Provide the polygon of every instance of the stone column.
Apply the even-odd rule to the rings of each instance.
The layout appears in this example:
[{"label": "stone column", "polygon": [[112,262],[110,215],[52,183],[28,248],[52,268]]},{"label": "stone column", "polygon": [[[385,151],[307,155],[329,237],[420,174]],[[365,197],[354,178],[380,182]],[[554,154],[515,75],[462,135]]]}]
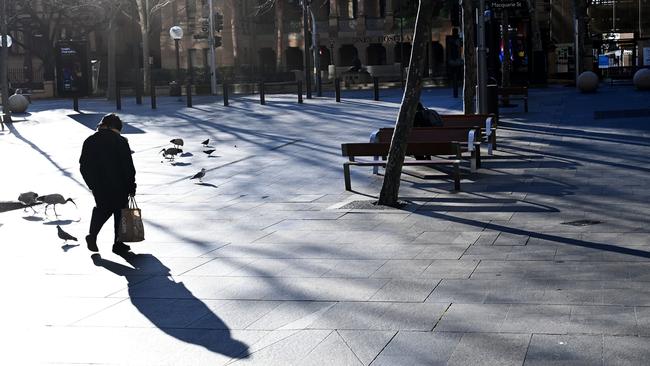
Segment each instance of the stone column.
[{"label": "stone column", "polygon": [[[357,35],[361,37],[365,35],[366,31],[366,22],[365,1],[367,0],[357,0],[357,8],[356,27]],[[361,56],[360,59],[362,59]]]}]

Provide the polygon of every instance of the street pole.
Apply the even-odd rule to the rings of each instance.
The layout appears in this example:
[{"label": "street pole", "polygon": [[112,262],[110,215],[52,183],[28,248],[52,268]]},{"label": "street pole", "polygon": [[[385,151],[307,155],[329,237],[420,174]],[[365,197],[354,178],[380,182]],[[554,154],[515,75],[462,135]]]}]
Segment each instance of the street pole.
[{"label": "street pole", "polygon": [[211,94],[216,96],[217,90],[216,67],[216,57],[214,45],[214,30],[213,19],[214,15],[213,4],[213,0],[208,0],[209,12],[209,39],[208,43],[210,48],[210,58],[211,80]]},{"label": "street pole", "polygon": [[404,87],[404,67],[403,69],[404,61],[404,56],[403,47],[404,43],[403,30],[403,15],[402,0],[399,0],[400,26],[400,65],[401,85],[403,89]]},{"label": "street pole", "polygon": [[175,44],[176,62],[176,81],[180,86],[180,63],[179,44],[179,39],[174,39]]},{"label": "street pole", "polygon": [[315,15],[310,6],[308,10],[311,16],[312,28],[312,44],[314,63],[314,67],[316,72],[315,79],[317,94],[318,97],[322,97],[322,85],[320,57],[319,55],[320,49],[318,35],[318,31],[316,19]]},{"label": "street pole", "polygon": [[308,19],[307,0],[302,0],[303,26],[304,53],[305,82],[306,94],[307,99],[312,99],[311,90],[311,74],[310,59],[310,55],[308,47],[308,34],[309,30],[308,23]]},{"label": "street pole", "polygon": [[485,0],[479,0],[479,7],[477,19],[478,24],[477,33],[477,78],[478,86],[477,90],[478,94],[478,109],[480,114],[487,114],[487,57],[485,43],[485,21],[484,17],[485,9]]},{"label": "street pole", "polygon": [[[12,122],[10,109],[8,103],[9,93],[7,69],[8,65],[8,32],[6,18],[6,0],[2,0],[2,7],[0,17],[0,30],[2,40],[1,43],[2,48],[0,57],[2,62],[0,73],[0,81],[2,84],[2,102],[4,115],[3,120],[4,123],[10,123]],[[4,130],[4,125],[2,125],[2,129]]]}]

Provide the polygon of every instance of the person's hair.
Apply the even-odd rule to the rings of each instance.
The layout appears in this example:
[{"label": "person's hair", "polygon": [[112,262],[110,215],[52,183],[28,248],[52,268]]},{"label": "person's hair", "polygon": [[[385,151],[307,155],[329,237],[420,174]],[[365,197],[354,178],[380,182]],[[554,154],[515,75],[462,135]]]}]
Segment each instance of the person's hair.
[{"label": "person's hair", "polygon": [[100,128],[104,128],[115,129],[119,131],[121,131],[123,126],[123,124],[120,118],[116,115],[112,113],[104,116],[98,126]]}]

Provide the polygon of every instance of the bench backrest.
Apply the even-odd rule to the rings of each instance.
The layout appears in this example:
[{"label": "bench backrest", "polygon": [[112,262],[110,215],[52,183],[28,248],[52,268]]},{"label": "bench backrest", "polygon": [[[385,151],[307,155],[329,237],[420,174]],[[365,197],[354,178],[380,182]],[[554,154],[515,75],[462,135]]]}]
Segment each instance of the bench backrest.
[{"label": "bench backrest", "polygon": [[496,128],[498,123],[498,117],[494,114],[475,114],[471,115],[459,114],[448,114],[446,115],[440,115],[443,123],[443,127],[470,127],[479,126],[483,129],[485,128],[486,120],[487,118],[492,117],[492,128]]},{"label": "bench backrest", "polygon": [[[480,131],[480,127],[416,127],[412,128],[408,140],[409,143],[416,142],[447,142],[452,141],[463,142],[467,142],[470,130]],[[376,134],[377,142],[381,142],[390,143],[395,128],[380,128]],[[475,140],[477,140],[480,136],[475,133]]]},{"label": "bench backrest", "polygon": [[[446,142],[435,142],[431,143],[407,143],[406,155],[449,155],[460,156],[460,147],[458,143]],[[390,145],[389,143],[345,143],[341,145],[342,151],[342,155],[348,157],[352,160],[358,156],[388,156]]]},{"label": "bench backrest", "polygon": [[498,90],[498,94],[505,95],[523,95],[527,96],[528,94],[528,88],[526,87],[511,86],[509,87],[500,87],[496,90]]}]

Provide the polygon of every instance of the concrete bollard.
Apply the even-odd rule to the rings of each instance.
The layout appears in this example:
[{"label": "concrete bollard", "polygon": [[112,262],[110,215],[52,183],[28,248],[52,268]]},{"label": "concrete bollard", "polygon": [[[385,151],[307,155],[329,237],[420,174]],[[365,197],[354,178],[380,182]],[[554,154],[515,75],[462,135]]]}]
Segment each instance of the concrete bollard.
[{"label": "concrete bollard", "polygon": [[228,106],[229,105],[228,94],[228,86],[226,81],[224,80],[222,85],[223,89],[223,104],[224,106]]},{"label": "concrete bollard", "polygon": [[154,84],[152,82],[150,90],[151,98],[151,109],[155,109],[157,108],[156,93],[156,88]]},{"label": "concrete bollard", "polygon": [[259,85],[260,99],[260,103],[261,105],[265,105],[265,86],[264,81],[260,81]]}]

